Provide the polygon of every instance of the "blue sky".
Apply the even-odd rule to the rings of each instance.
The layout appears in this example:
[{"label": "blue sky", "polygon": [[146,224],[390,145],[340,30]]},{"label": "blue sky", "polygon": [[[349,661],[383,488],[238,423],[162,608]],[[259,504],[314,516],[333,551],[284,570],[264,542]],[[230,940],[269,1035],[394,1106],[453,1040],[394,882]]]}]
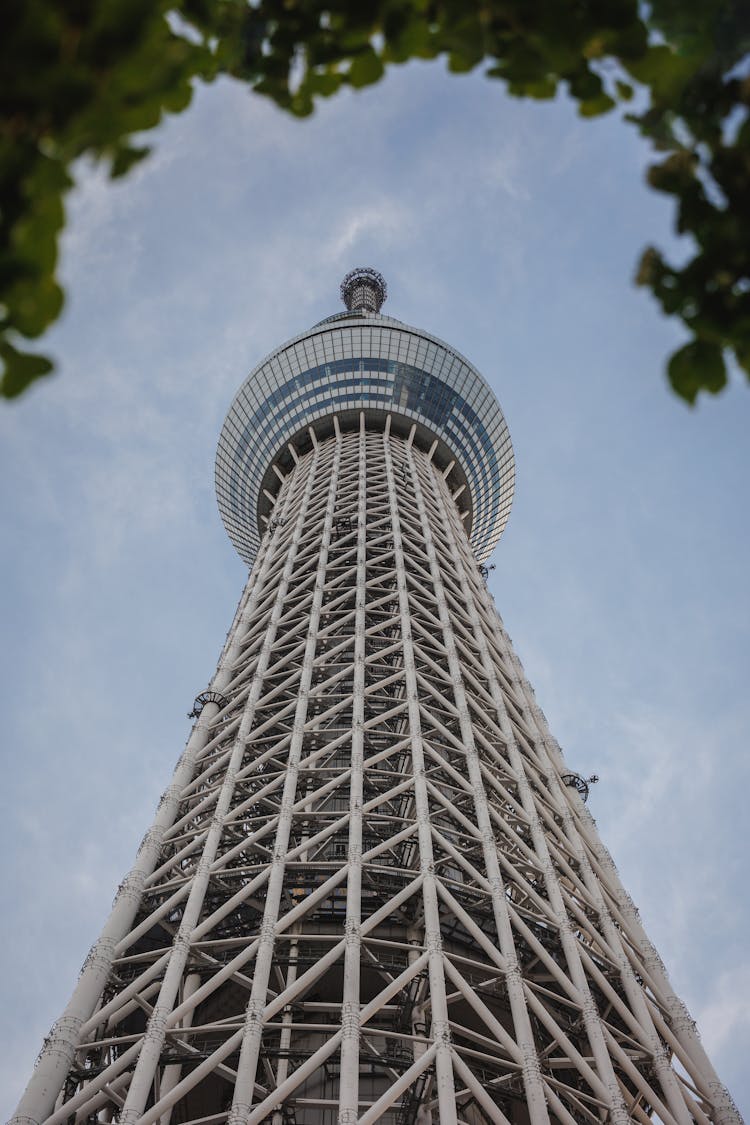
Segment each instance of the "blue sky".
[{"label": "blue sky", "polygon": [[246,575],[221,526],[213,493],[213,456],[224,413],[247,372],[274,346],[338,309],[338,283],[353,265],[373,265],[385,274],[391,294],[383,311],[441,336],[465,354],[493,385],[508,419],[517,457],[517,499],[489,581],[496,603],[572,769],[601,775],[589,805],[723,1079],[744,1111],[750,1111],[750,969],[748,893],[748,526],[750,396],[738,379],[724,395],[690,410],[669,393],[662,373],[665,357],[682,337],[631,282],[640,248],[649,241],[669,246],[670,204],[643,186],[646,149],[632,131],[611,120],[581,124],[569,104],[518,104],[481,76],[449,78],[438,63],[397,70],[371,91],[341,95],[301,123],[227,82],[200,92],[191,110],[160,129],[152,158],[125,181],[112,186],[96,169],[81,167],[61,259],[70,299],[62,323],[48,340],[61,372],[0,413],[5,771],[0,818],[5,947],[0,1012],[0,1110],[12,1111],[46,1031],[64,1005],[189,732],[188,709],[212,673]]}]

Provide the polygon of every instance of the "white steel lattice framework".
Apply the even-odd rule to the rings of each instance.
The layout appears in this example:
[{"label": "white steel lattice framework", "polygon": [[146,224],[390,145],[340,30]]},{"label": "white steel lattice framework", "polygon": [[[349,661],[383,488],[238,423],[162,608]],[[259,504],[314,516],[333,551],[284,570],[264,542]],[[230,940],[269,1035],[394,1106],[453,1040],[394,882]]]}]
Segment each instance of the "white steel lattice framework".
[{"label": "white steel lattice framework", "polygon": [[[370,407],[323,413],[276,451],[275,488],[257,502],[265,532],[222,657],[187,746],[99,940],[86,960],[72,1000],[46,1041],[14,1125],[113,1122],[144,1125],[357,1122],[526,1125],[646,1122],[729,1125],[740,1120],[663,968],[553,739],[489,596],[467,528],[476,516],[470,473],[452,461],[445,432],[431,432],[402,396],[399,411]],[[368,286],[359,284],[369,301],[343,318],[378,321]]]}]

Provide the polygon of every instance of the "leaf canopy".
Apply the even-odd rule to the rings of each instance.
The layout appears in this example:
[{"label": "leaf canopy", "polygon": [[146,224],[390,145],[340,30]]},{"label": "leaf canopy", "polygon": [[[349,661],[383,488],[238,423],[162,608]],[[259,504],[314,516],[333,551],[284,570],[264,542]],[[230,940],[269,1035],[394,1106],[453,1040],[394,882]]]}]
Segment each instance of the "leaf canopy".
[{"label": "leaf canopy", "polygon": [[657,155],[647,175],[650,186],[675,198],[675,231],[690,236],[691,254],[679,265],[670,264],[654,246],[643,251],[635,281],[651,290],[665,314],[682,320],[690,340],[669,360],[668,377],[675,392],[691,404],[702,390],[716,394],[726,383],[727,361],[750,373],[750,6],[743,0],[652,0],[647,9],[632,0],[337,0],[75,0],[7,0],[0,58],[4,79],[0,91],[0,315],[1,395],[12,399],[53,368],[50,360],[28,348],[59,316],[64,297],[56,276],[58,242],[65,220],[64,199],[73,182],[70,166],[83,155],[106,162],[113,177],[123,176],[150,151],[139,141],[167,115],[187,108],[195,85],[227,74],[296,116],[310,115],[318,98],[332,96],[344,85],[360,88],[379,81],[389,66],[413,59],[445,58],[450,72],[463,73],[481,66],[489,78],[501,80],[513,96],[548,100],[562,90],[576,101],[582,118],[595,117],[636,101],[640,108],[622,115],[650,141]]}]

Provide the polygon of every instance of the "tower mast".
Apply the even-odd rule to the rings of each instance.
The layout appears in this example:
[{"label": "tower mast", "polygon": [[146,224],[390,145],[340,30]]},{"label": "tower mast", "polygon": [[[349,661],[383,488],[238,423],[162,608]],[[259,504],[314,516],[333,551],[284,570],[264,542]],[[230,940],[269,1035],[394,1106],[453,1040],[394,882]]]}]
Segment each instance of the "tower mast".
[{"label": "tower mast", "polygon": [[493,393],[470,363],[439,339],[381,314],[387,286],[376,270],[358,269],[341,283],[345,309],[276,350],[249,375],[230,408],[218,445],[215,485],[224,525],[251,572],[215,675],[194,703],[192,735],[66,1009],[46,1041],[13,1125],[120,1122],[124,1125],[346,1125],[450,1125],[644,1124],[737,1125],[740,1119],[644,931],[585,805],[589,783],[566,767],[486,589],[487,561],[508,520],[515,470],[507,426]]}]

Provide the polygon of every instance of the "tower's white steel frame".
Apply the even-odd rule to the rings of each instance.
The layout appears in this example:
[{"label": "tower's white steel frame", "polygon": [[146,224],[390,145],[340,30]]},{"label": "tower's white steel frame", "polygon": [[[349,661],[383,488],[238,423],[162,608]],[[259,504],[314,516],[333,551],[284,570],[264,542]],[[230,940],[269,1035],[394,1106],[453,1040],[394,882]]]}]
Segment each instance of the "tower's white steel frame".
[{"label": "tower's white steel frame", "polygon": [[[269,417],[271,458],[256,458],[244,424],[264,396],[244,388],[227,418],[217,472],[220,505],[230,533],[253,567],[210,689],[199,698],[197,721],[131,871],[119,889],[110,918],[86,960],[71,1002],[46,1041],[13,1125],[119,1121],[128,1125],[334,1123],[564,1125],[661,1121],[667,1125],[736,1125],[740,1116],[710,1064],[689,1014],[675,994],[585,806],[581,781],[567,769],[486,589],[481,565],[502,529],[512,493],[512,453],[495,399],[480,445],[494,457],[489,475],[460,439],[483,419],[468,407],[460,423],[439,425],[440,394],[428,406],[410,348],[461,387],[461,399],[448,398],[453,417],[487,388],[473,368],[439,342],[378,314],[385,293],[378,275],[359,270],[348,282],[349,309],[273,354],[279,416]],[[394,401],[352,400],[352,374],[366,382],[352,339],[367,326],[380,330],[377,346],[397,356],[370,366],[383,386],[395,372]],[[302,354],[327,383],[300,421],[293,398],[310,390],[291,362]]]}]

